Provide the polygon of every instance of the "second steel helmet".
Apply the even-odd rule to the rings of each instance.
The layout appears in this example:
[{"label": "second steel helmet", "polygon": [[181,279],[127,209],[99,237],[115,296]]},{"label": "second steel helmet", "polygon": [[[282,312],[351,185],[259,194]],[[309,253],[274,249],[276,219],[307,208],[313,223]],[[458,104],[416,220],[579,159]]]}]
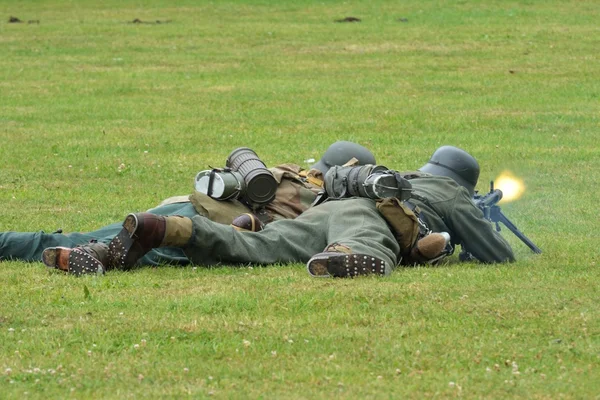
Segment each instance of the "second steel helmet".
[{"label": "second steel helmet", "polygon": [[442,146],[435,151],[428,163],[418,170],[435,175],[446,176],[451,178],[464,187],[473,195],[475,187],[477,183],[480,171],[479,165],[475,158],[465,151],[459,148],[452,146]]},{"label": "second steel helmet", "polygon": [[319,161],[310,167],[320,170],[324,175],[333,165],[343,165],[353,158],[358,159],[358,165],[377,164],[374,155],[366,148],[356,143],[345,141],[337,141],[328,147],[328,148]]}]

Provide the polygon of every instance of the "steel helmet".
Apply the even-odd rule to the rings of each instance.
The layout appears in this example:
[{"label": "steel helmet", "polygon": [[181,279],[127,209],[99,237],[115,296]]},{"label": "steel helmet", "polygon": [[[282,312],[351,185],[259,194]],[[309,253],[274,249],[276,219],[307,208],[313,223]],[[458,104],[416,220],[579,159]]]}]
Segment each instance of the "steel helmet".
[{"label": "steel helmet", "polygon": [[477,183],[480,171],[479,165],[475,158],[465,151],[459,148],[452,146],[442,146],[435,151],[428,163],[418,170],[435,175],[450,177],[466,189],[473,195],[475,187]]},{"label": "steel helmet", "polygon": [[328,148],[319,161],[311,167],[321,171],[325,175],[329,169],[331,167],[335,165],[343,165],[353,158],[358,159],[358,165],[377,164],[374,155],[366,148],[356,143],[345,141],[337,141],[328,147]]}]

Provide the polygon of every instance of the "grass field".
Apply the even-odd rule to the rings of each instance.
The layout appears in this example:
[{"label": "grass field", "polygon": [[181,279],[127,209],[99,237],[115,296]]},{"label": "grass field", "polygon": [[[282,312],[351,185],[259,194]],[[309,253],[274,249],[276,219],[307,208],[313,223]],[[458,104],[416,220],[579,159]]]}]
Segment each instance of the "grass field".
[{"label": "grass field", "polygon": [[[111,272],[104,276],[77,278],[47,271],[41,263],[0,262],[0,398],[306,398],[441,398],[600,399],[600,349],[598,196],[600,140],[600,13],[597,1],[267,1],[113,1],[1,1],[0,12],[0,231],[88,231],[123,219],[128,212],[149,209],[166,197],[191,193],[194,173],[221,164],[234,147],[251,146],[269,166],[284,161],[305,165],[337,140],[352,140],[371,148],[380,163],[399,170],[419,168],[440,144],[463,147],[477,157],[482,167],[479,189],[485,192],[489,181],[507,168],[525,180],[528,189],[521,200],[503,205],[504,213],[544,251],[536,256],[505,229],[519,261],[497,267],[451,261],[441,267],[398,269],[387,279],[313,280],[301,264],[260,268],[146,268],[131,272]],[[335,23],[351,15],[362,22]],[[24,23],[8,23],[10,15]]]}]

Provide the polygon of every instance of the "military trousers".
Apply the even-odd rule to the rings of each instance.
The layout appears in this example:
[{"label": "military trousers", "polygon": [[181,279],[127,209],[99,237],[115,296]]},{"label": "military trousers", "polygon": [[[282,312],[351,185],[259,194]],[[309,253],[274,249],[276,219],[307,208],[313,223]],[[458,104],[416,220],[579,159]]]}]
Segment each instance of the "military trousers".
[{"label": "military trousers", "polygon": [[[13,259],[22,261],[35,262],[41,261],[41,256],[44,249],[50,247],[75,247],[89,242],[93,240],[107,244],[122,230],[122,223],[118,222],[91,232],[81,233],[77,232],[65,234],[59,233],[47,233],[43,231],[33,232],[0,232],[0,261]],[[138,261],[137,265],[160,265],[164,264],[181,265],[189,265],[189,260],[180,248],[165,247],[152,250]],[[198,214],[191,203],[186,202],[159,206],[147,211],[158,215],[178,215],[192,217]]]},{"label": "military trousers", "polygon": [[333,247],[349,249],[353,253],[360,253],[378,257],[386,262],[387,274],[397,264],[400,247],[386,222],[377,209],[374,201],[366,198],[352,198],[340,200],[332,200],[311,208],[293,220],[281,220],[270,223],[261,232],[239,232],[231,227],[215,223],[201,216],[192,217],[193,231],[191,239],[184,251],[194,264],[208,265],[229,264],[262,264],[306,262],[314,255]]}]

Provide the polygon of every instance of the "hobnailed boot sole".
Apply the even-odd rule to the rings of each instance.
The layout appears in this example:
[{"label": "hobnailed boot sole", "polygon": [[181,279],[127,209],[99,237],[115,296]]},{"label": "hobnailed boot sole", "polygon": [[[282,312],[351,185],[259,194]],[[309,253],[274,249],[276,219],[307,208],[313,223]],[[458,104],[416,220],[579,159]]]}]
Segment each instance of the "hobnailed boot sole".
[{"label": "hobnailed boot sole", "polygon": [[97,259],[91,255],[77,248],[54,247],[44,249],[42,256],[42,260],[45,265],[52,269],[56,269],[78,276],[89,274],[104,274],[105,270],[103,264]]},{"label": "hobnailed boot sole", "polygon": [[310,275],[314,277],[352,277],[362,275],[378,275],[382,276],[386,275],[386,266],[384,261],[376,257],[363,254],[351,254],[328,252],[317,254],[310,259],[307,264],[307,269]]},{"label": "hobnailed boot sole", "polygon": [[109,264],[114,268],[123,270],[130,269],[138,259],[135,257],[127,257],[131,255],[136,251],[131,251],[134,245],[139,245],[136,240],[135,233],[138,227],[138,220],[135,214],[129,214],[124,221],[122,230],[119,233],[109,244]]}]

